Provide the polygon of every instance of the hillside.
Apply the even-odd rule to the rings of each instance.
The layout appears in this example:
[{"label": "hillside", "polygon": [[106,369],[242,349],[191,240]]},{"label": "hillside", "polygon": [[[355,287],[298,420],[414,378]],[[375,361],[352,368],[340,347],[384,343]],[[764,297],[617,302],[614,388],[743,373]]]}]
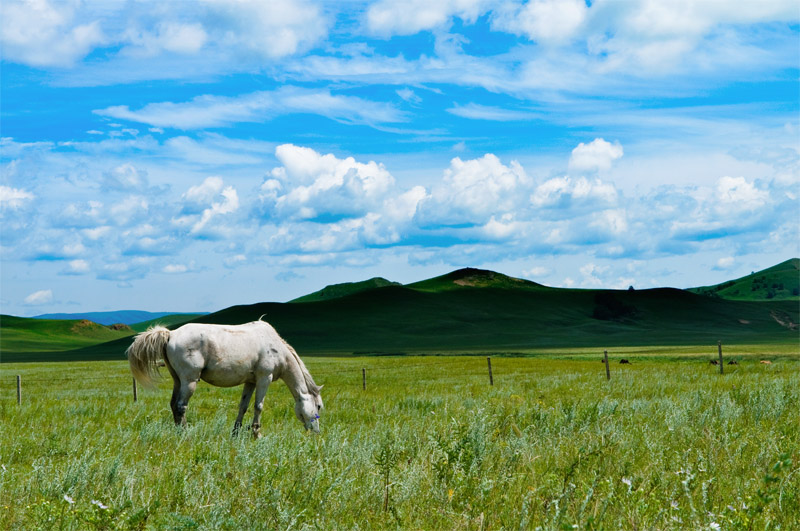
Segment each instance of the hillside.
[{"label": "hillside", "polygon": [[399,283],[390,281],[380,277],[377,277],[364,281],[329,285],[320,290],[304,296],[288,301],[292,303],[305,302],[314,302],[347,296],[363,291],[393,285],[402,285]]},{"label": "hillside", "polygon": [[24,318],[5,315],[0,315],[0,356],[4,358],[10,352],[22,353],[33,352],[55,352],[69,350],[128,337],[135,332],[126,325],[112,328],[86,320],[50,320],[34,318]]},{"label": "hillside", "polygon": [[749,300],[756,301],[779,300],[800,300],[800,259],[794,258],[777,265],[741,278],[710,286],[691,288],[687,291],[703,295],[731,300]]},{"label": "hillside", "polygon": [[[530,352],[534,349],[658,345],[671,346],[725,343],[797,345],[800,319],[797,301],[739,301],[701,295],[670,288],[643,290],[584,290],[551,288],[486,270],[465,269],[404,286],[393,283],[372,288],[357,282],[329,292],[320,300],[235,306],[195,318],[195,322],[235,324],[256,320],[262,316],[304,355],[363,355],[433,353]],[[3,339],[3,361],[45,359],[123,359],[132,338],[122,337],[110,342],[55,354],[53,347],[39,354],[7,347]]]}]

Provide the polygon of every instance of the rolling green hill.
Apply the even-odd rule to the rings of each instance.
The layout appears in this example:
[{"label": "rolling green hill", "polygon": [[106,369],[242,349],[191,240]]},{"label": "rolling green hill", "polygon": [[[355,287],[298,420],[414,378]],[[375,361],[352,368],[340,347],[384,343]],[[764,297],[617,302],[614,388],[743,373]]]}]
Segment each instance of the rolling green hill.
[{"label": "rolling green hill", "polygon": [[[232,324],[256,320],[262,315],[303,355],[363,355],[433,353],[529,352],[536,349],[624,346],[715,344],[719,340],[727,344],[777,344],[796,345],[798,338],[798,305],[793,301],[733,301],[703,296],[671,288],[629,291],[557,289],[545,287],[482,270],[462,270],[415,285],[379,287],[328,300],[304,303],[265,303],[232,307],[197,318],[196,322]],[[122,359],[131,338],[123,338],[112,342],[83,348],[62,354],[72,359]],[[38,359],[54,359],[49,355]]]},{"label": "rolling green hill", "polygon": [[376,277],[365,281],[347,283],[335,284],[327,286],[321,290],[312,293],[295,299],[289,302],[295,303],[302,302],[314,302],[341,297],[376,288],[394,285],[402,285],[399,283],[390,281],[380,277]]},{"label": "rolling green hill", "polygon": [[116,330],[87,320],[52,320],[36,318],[24,318],[5,315],[0,315],[0,357],[5,358],[6,354],[10,352],[24,353],[29,352],[55,352],[69,350],[131,336],[134,332],[131,328],[123,325]]},{"label": "rolling green hill", "polygon": [[[555,348],[711,345],[720,340],[727,344],[785,344],[792,350],[798,343],[799,307],[795,300],[730,300],[668,288],[644,290],[584,290],[551,288],[486,270],[465,269],[405,286],[393,284],[369,287],[377,279],[342,286],[315,300],[235,306],[195,318],[194,322],[235,324],[256,320],[263,315],[302,355],[365,355],[431,353],[512,353]],[[123,359],[132,338],[122,337],[106,343],[77,345],[67,352],[56,353],[55,343],[38,353],[17,348],[3,339],[3,361],[70,359]],[[183,323],[175,320],[173,327]]]},{"label": "rolling green hill", "polygon": [[121,339],[125,342],[129,342],[129,337],[155,324],[162,324],[166,326],[176,326],[205,314],[172,314],[132,325],[117,324],[106,326],[84,319],[59,319],[25,318],[6,315],[0,315],[0,361],[12,361],[12,359],[25,359],[38,356],[42,359],[49,359],[62,354],[53,354],[105,343]]},{"label": "rolling green hill", "polygon": [[687,290],[698,294],[732,300],[751,300],[755,301],[778,300],[800,300],[800,259],[794,258],[762,271],[752,273],[744,277],[715,285],[693,288]]}]

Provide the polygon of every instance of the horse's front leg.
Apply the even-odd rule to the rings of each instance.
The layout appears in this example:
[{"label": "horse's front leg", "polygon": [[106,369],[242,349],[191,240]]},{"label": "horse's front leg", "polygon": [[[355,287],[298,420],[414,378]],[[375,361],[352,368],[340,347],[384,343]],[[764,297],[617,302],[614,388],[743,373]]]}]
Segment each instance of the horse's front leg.
[{"label": "horse's front leg", "polygon": [[233,436],[237,436],[242,424],[243,418],[247,410],[254,391],[256,387],[254,383],[246,382],[245,381],[239,407],[238,415],[235,422],[233,430]]},{"label": "horse's front leg", "polygon": [[272,374],[260,377],[256,382],[255,389],[254,416],[252,425],[253,437],[257,439],[260,437],[260,419],[263,407],[263,401],[269,386],[272,380]]}]

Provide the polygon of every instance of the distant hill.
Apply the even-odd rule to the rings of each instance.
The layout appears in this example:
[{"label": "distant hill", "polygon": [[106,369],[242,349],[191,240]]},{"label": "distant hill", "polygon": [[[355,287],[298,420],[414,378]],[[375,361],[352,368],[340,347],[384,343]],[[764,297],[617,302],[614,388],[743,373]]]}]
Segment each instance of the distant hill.
[{"label": "distant hill", "polygon": [[4,358],[8,352],[26,353],[31,352],[56,352],[79,348],[130,336],[135,332],[128,326],[106,326],[87,320],[53,320],[17,317],[5,315],[0,315],[0,358]]},{"label": "distant hill", "polygon": [[457,289],[465,287],[515,289],[551,289],[531,281],[508,276],[494,271],[472,268],[463,268],[444,275],[406,285],[410,289],[425,292],[438,292]]},{"label": "distant hill", "polygon": [[[796,300],[739,301],[701,295],[684,290],[665,288],[642,290],[601,290],[552,288],[487,270],[469,268],[404,286],[386,281],[345,284],[313,300],[235,306],[195,318],[195,322],[235,324],[256,320],[263,316],[303,355],[360,355],[436,353],[517,353],[549,348],[639,346],[715,345],[718,340],[726,344],[797,344],[800,317]],[[101,344],[90,345],[62,353],[9,352],[3,347],[3,361],[44,359],[123,359],[132,338],[125,337]]]},{"label": "distant hill", "polygon": [[[130,325],[171,315],[180,315],[179,313],[173,312],[151,312],[132,310],[121,310],[117,311],[95,312],[73,313],[58,313],[44,314],[32,317],[36,319],[61,320],[78,320],[85,319],[103,325],[110,325],[119,323]],[[201,314],[191,314],[194,315],[203,315]]]},{"label": "distant hill", "polygon": [[691,288],[688,291],[702,295],[731,300],[747,300],[756,301],[779,300],[800,300],[800,259],[794,258],[774,266],[738,279],[728,281],[717,285]]},{"label": "distant hill", "polygon": [[402,284],[390,281],[384,278],[376,277],[363,281],[329,285],[320,290],[304,296],[288,301],[292,303],[307,302],[313,302],[332,299],[350,295],[363,291],[371,289],[394,285],[398,286]]}]

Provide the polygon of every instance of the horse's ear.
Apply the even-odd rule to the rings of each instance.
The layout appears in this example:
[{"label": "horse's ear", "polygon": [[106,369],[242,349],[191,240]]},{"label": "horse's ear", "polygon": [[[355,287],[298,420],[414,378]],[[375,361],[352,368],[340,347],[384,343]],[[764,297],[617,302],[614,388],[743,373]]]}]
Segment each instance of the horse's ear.
[{"label": "horse's ear", "polygon": [[319,391],[321,391],[324,386],[324,384],[319,386]]}]

